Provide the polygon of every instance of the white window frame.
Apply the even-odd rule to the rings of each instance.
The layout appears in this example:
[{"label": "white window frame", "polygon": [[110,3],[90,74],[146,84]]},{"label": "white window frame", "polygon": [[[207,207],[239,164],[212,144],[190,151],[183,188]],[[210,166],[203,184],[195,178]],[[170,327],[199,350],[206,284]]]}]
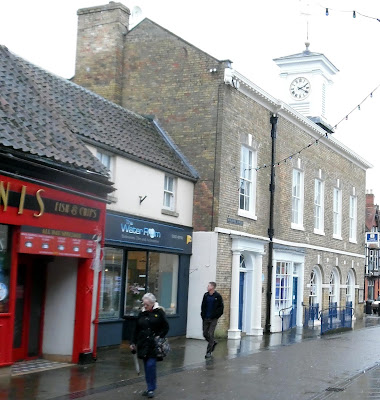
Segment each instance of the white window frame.
[{"label": "white window frame", "polygon": [[[298,169],[293,169],[292,176],[292,190],[291,219],[291,228],[293,229],[304,230],[303,222],[304,200],[304,172]],[[298,181],[297,177],[299,177],[299,181],[300,182],[295,182],[296,178]],[[295,212],[297,212],[297,217],[295,217]]]},{"label": "white window frame", "polygon": [[337,239],[342,240],[341,231],[342,233],[342,190],[338,188],[334,188],[333,193],[333,238]]},{"label": "white window frame", "polygon": [[368,300],[374,300],[374,281],[370,279],[369,281],[368,279],[368,283],[367,294]]},{"label": "white window frame", "polygon": [[[319,179],[315,179],[314,192],[314,233],[324,235],[324,182]],[[317,216],[318,212],[320,214]],[[316,222],[319,221],[319,224]]]},{"label": "white window frame", "polygon": [[[256,171],[255,169],[257,165],[257,152],[253,149],[247,146],[242,145],[240,155],[240,179],[239,194],[238,215],[241,216],[252,219],[257,219],[256,212]],[[244,202],[244,208],[241,208],[241,197],[243,196],[249,200]],[[249,188],[249,192],[244,194],[244,190],[248,184]]]},{"label": "white window frame", "polygon": [[[164,183],[163,202],[163,209],[171,211],[175,211],[175,206],[176,194],[175,196],[176,188],[176,178],[170,175],[166,174],[165,173],[164,179]],[[172,181],[172,190],[170,190],[170,186],[166,184],[170,181]],[[169,198],[169,204],[168,206],[165,199]]]},{"label": "white window frame", "polygon": [[112,181],[113,177],[113,169],[114,157],[111,153],[107,152],[97,149],[96,156],[99,160],[108,170],[110,174],[110,178]]},{"label": "white window frame", "polygon": [[353,243],[357,243],[357,197],[352,195],[350,196],[349,217],[349,241]]},{"label": "white window frame", "polygon": [[339,306],[340,296],[340,285],[339,274],[336,269],[334,267],[330,274],[329,291],[329,304],[336,302],[338,307]]},{"label": "white window frame", "polygon": [[275,306],[277,310],[281,310],[290,307],[292,302],[292,277],[293,279],[292,270],[293,266],[292,262],[284,261],[277,261],[276,265],[275,288]]}]

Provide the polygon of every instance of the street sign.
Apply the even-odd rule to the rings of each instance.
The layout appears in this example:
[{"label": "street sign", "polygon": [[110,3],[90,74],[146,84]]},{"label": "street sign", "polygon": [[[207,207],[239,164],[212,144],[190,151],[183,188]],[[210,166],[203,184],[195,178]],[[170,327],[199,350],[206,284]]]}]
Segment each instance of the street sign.
[{"label": "street sign", "polygon": [[379,233],[377,232],[367,232],[366,235],[366,243],[378,243],[379,241]]}]

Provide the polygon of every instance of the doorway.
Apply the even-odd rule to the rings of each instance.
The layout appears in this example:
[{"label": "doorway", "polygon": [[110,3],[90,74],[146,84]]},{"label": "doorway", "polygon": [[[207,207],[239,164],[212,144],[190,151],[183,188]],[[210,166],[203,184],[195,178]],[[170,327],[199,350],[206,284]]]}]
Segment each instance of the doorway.
[{"label": "doorway", "polygon": [[13,346],[13,361],[27,360],[40,357],[42,353],[42,331],[44,311],[44,304],[46,280],[46,263],[43,262],[41,257],[20,254],[17,276],[14,329]]},{"label": "doorway", "polygon": [[243,316],[244,296],[244,288],[245,272],[240,272],[239,292],[239,316],[238,329],[242,331],[243,323]]},{"label": "doorway", "polygon": [[297,318],[297,314],[298,294],[298,277],[293,277],[293,283],[292,302],[292,308],[291,323],[290,327],[294,327],[296,326]]}]

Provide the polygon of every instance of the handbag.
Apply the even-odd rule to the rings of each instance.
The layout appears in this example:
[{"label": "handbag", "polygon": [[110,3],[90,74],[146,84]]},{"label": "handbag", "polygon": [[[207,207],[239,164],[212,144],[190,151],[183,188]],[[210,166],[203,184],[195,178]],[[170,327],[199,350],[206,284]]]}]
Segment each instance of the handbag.
[{"label": "handbag", "polygon": [[162,359],[167,356],[167,355],[170,351],[171,350],[169,342],[167,338],[162,338],[158,336],[156,338],[155,336],[156,350],[156,355],[157,359]]}]

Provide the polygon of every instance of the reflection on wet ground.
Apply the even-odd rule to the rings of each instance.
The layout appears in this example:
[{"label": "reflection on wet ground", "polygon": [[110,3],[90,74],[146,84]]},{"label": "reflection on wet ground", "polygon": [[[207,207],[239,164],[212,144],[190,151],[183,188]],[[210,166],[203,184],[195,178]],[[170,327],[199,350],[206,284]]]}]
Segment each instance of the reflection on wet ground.
[{"label": "reflection on wet ground", "polygon": [[[53,399],[58,400],[79,398],[92,393],[100,393],[111,389],[127,385],[144,380],[142,376],[137,376],[128,344],[124,344],[120,347],[99,350],[97,362],[89,365],[75,365],[65,368],[44,371],[26,375],[10,377],[0,377],[0,400],[36,399],[41,400]],[[239,340],[221,340],[216,348],[214,355],[215,360],[221,359],[225,360],[252,354],[273,349],[277,346],[286,346],[303,341],[320,339],[320,328],[316,327],[312,329],[296,328],[288,332],[271,334],[260,337],[247,336]],[[158,371],[160,375],[166,375],[181,370],[194,369],[204,364],[205,342],[201,340],[181,338],[170,339],[172,351],[165,361],[159,364]],[[379,326],[380,320],[379,316],[367,316],[363,319],[354,322],[354,330]],[[241,370],[242,374],[251,374],[264,368],[262,365],[253,365]],[[206,369],[212,370],[215,363],[211,360],[206,362]]]}]

